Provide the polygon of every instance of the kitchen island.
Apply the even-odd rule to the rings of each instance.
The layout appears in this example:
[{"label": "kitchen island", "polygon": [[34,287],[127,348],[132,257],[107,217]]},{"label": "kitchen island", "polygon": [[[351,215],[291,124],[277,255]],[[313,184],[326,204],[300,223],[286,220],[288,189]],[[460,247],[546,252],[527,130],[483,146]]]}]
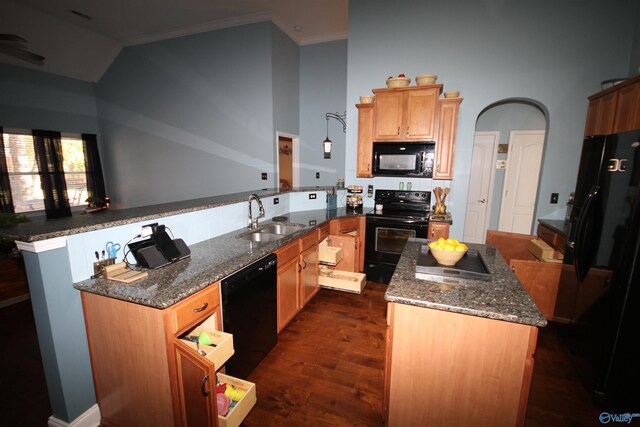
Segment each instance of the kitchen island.
[{"label": "kitchen island", "polygon": [[532,372],[538,327],[545,327],[546,321],[494,246],[470,244],[468,248],[478,250],[492,276],[490,281],[463,279],[453,279],[443,283],[439,280],[421,280],[416,278],[416,263],[421,246],[428,242],[423,239],[409,239],[384,297],[388,301],[387,324],[387,347],[385,369],[385,416],[389,426],[420,425],[437,425],[514,426],[523,424]]}]

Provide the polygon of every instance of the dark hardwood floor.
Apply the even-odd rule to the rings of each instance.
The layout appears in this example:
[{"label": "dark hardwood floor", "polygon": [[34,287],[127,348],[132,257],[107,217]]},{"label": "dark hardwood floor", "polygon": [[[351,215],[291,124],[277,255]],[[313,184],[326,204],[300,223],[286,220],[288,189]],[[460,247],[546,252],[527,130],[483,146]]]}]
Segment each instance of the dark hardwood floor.
[{"label": "dark hardwood floor", "polygon": [[[381,426],[385,331],[385,285],[369,282],[361,295],[322,289],[280,335],[278,344],[247,379],[256,383],[258,402],[242,425],[249,426]],[[34,324],[30,300],[0,309],[0,426],[45,426],[51,413]],[[598,420],[599,411],[593,404],[561,348],[551,326],[540,330],[531,390],[525,426],[587,427],[601,425]]]}]

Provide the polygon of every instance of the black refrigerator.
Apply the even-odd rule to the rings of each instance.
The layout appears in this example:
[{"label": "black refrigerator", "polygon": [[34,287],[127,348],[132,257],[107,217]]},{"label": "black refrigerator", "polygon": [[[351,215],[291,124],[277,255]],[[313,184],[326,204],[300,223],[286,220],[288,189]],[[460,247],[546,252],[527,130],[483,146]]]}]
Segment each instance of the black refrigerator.
[{"label": "black refrigerator", "polygon": [[603,408],[628,412],[640,412],[640,296],[640,256],[640,130],[611,135],[587,137],[583,145],[573,207],[565,228],[568,232],[565,253],[554,318],[560,339],[583,381]]}]

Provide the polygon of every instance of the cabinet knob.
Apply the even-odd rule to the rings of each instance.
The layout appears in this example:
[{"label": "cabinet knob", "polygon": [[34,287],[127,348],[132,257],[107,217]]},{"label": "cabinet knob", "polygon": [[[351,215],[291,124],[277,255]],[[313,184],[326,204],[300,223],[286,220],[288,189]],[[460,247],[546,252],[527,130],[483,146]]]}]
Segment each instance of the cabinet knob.
[{"label": "cabinet knob", "polygon": [[438,162],[436,170],[438,172],[440,172],[440,165]]},{"label": "cabinet knob", "polygon": [[302,271],[302,267],[299,261],[297,264],[298,267],[297,268],[298,273],[300,273]]},{"label": "cabinet knob", "polygon": [[368,162],[367,166],[367,170],[369,173],[370,169],[370,165]]},{"label": "cabinet knob", "polygon": [[434,237],[435,235],[435,228],[432,228],[431,233],[431,237]]},{"label": "cabinet knob", "polygon": [[400,126],[398,126],[397,131],[397,135],[401,134],[400,133]]},{"label": "cabinet knob", "polygon": [[208,306],[208,302],[205,302],[203,306],[202,307],[193,309],[193,311],[197,313],[197,312],[201,312],[205,310]]},{"label": "cabinet knob", "polygon": [[209,379],[209,374],[206,374],[203,378],[201,384],[201,394],[205,397],[209,396],[211,392],[210,390],[206,390],[205,386]]}]

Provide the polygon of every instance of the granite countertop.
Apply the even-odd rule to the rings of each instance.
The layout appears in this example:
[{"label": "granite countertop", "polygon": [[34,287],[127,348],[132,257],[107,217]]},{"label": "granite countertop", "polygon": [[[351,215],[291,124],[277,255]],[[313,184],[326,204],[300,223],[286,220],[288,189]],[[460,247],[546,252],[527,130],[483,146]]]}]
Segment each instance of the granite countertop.
[{"label": "granite countertop", "polygon": [[0,236],[23,242],[33,242],[76,234],[143,221],[154,220],[159,218],[222,206],[247,201],[249,196],[254,193],[263,198],[285,193],[315,191],[334,191],[335,187],[302,187],[289,190],[267,189],[216,196],[161,204],[116,210],[112,209],[92,214],[75,214],[70,217],[48,220],[43,217],[33,218],[31,222],[18,224],[9,228],[0,230]]},{"label": "granite countertop", "polygon": [[[161,309],[166,308],[271,253],[281,247],[319,227],[330,219],[351,216],[361,216],[361,212],[341,208],[336,210],[316,210],[289,213],[286,223],[303,224],[304,228],[281,239],[273,242],[258,243],[236,238],[238,234],[245,232],[246,227],[190,246],[191,252],[190,257],[155,270],[146,270],[150,276],[142,280],[128,284],[113,281],[102,278],[84,280],[74,284],[75,289]],[[262,221],[259,226],[268,224],[272,221]]]},{"label": "granite countertop", "polygon": [[563,220],[543,219],[539,219],[538,222],[548,227],[557,233],[564,237],[567,237],[565,236],[564,225],[565,221]]},{"label": "granite countertop", "polygon": [[494,246],[481,244],[469,244],[469,249],[477,249],[494,277],[491,281],[464,279],[456,279],[459,284],[449,283],[445,284],[427,280],[420,280],[415,277],[417,257],[421,246],[427,244],[428,240],[424,239],[410,238],[406,245],[384,298],[390,302],[400,303],[511,322],[541,327],[548,323]]}]

